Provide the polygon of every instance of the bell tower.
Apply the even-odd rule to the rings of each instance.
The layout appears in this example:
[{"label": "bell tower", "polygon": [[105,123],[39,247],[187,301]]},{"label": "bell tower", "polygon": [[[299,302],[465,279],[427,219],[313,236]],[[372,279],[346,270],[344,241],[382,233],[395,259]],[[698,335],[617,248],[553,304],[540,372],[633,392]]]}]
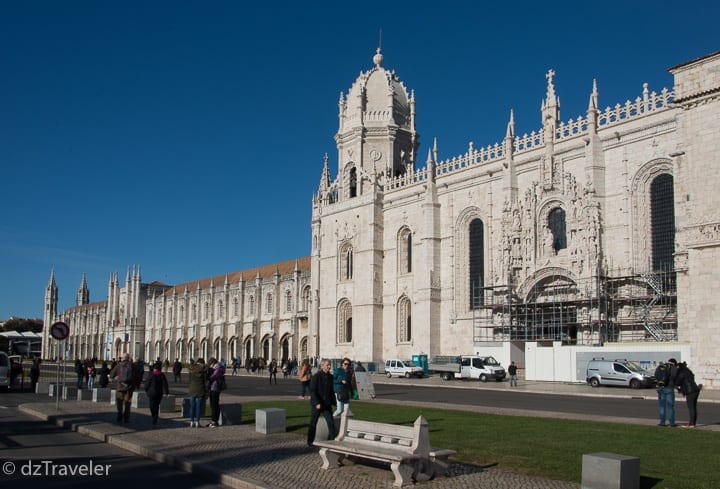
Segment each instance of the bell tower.
[{"label": "bell tower", "polygon": [[339,129],[335,137],[338,153],[338,202],[366,194],[373,186],[394,177],[415,171],[416,154],[419,144],[419,138],[415,128],[415,104],[414,93],[408,91],[395,72],[383,68],[384,58],[379,47],[373,58],[374,67],[368,71],[361,73],[346,95],[341,92],[339,103]]}]

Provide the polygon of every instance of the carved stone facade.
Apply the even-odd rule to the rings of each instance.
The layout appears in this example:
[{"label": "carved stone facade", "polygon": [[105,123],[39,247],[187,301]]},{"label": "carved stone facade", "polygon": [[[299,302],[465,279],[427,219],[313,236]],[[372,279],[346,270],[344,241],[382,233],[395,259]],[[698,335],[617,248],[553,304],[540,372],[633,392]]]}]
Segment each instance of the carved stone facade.
[{"label": "carved stone facade", "polygon": [[[313,206],[312,288],[318,299],[310,325],[319,331],[318,355],[334,357],[350,356],[367,362],[422,353],[432,356],[470,353],[473,346],[487,342],[558,341],[572,345],[599,345],[608,342],[678,342],[691,347],[696,375],[711,383],[717,382],[720,363],[710,349],[720,347],[720,336],[714,323],[720,312],[712,292],[719,266],[711,259],[720,254],[718,173],[720,148],[720,54],[715,54],[672,68],[676,87],[652,92],[645,83],[638,98],[600,110],[598,86],[592,82],[586,114],[561,122],[554,72],[549,71],[542,109],[543,126],[529,135],[515,135],[512,112],[504,141],[476,149],[472,142],[466,154],[441,161],[437,141],[429,151],[424,165],[417,160],[419,137],[415,130],[415,98],[395,73],[384,68],[379,51],[370,70],[361,73],[346,96],[341,95],[336,178],[332,179],[327,155]],[[339,279],[337,267],[346,268],[347,256],[349,248],[354,270]]]},{"label": "carved stone facade", "polygon": [[[128,272],[124,288],[119,285],[117,274],[112,275],[108,285],[108,299],[101,302],[91,303],[84,278],[77,296],[86,298],[86,302],[57,314],[57,288],[53,274],[46,290],[46,324],[61,320],[69,324],[71,333],[66,350],[70,358],[118,359],[125,351],[135,358],[149,360],[178,358],[183,362],[202,357],[223,359],[262,357],[266,359],[305,358],[308,354],[309,329],[308,314],[311,304],[309,258],[301,258],[262,267],[194,281],[173,286],[157,282],[143,283],[138,268]],[[49,340],[44,337],[44,356],[56,356],[48,348]]]}]

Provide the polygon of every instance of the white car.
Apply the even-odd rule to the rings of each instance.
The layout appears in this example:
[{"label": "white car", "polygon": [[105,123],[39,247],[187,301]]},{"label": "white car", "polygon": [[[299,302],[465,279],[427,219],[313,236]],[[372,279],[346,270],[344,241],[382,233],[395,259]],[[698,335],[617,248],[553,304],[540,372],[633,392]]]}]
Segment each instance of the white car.
[{"label": "white car", "polygon": [[385,372],[388,378],[395,376],[409,378],[414,376],[420,378],[424,377],[424,372],[422,368],[416,365],[410,360],[390,359],[385,361]]}]

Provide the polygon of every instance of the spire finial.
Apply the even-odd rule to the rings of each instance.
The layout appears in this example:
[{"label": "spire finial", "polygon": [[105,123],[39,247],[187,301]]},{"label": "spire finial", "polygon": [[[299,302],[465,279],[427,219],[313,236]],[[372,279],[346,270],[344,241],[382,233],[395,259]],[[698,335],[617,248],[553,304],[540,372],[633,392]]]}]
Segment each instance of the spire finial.
[{"label": "spire finial", "polygon": [[374,64],[379,68],[382,67],[383,62],[384,58],[381,52],[382,42],[382,29],[380,29],[379,34],[379,40],[378,47],[374,56],[373,59]]},{"label": "spire finial", "polygon": [[514,111],[512,108],[510,111],[510,117],[507,128],[506,137],[510,138],[514,137],[514,124],[515,126],[514,119]]}]

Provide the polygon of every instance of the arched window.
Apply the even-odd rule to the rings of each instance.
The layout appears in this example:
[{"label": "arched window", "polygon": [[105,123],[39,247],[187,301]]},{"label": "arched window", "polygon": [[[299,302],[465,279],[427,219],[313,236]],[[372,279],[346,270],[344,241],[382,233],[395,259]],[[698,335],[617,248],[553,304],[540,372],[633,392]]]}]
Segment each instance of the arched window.
[{"label": "arched window", "polygon": [[179,310],[179,316],[178,321],[180,325],[184,324],[184,320],[185,310],[184,305],[181,304]]},{"label": "arched window", "polygon": [[302,311],[308,311],[310,306],[311,301],[310,300],[310,290],[311,290],[309,286],[308,286],[303,289],[302,298]]},{"label": "arched window", "polygon": [[483,290],[484,284],[484,225],[481,219],[474,219],[470,222],[469,231],[469,277],[470,309],[476,309],[484,304]]},{"label": "arched window", "polygon": [[675,238],[674,193],[673,176],[669,174],[660,174],[650,184],[650,215],[652,247],[652,271],[666,271],[672,269],[674,264]]},{"label": "arched window", "polygon": [[237,297],[234,297],[233,300],[233,317],[237,317],[239,313],[239,302]]},{"label": "arched window", "polygon": [[353,198],[357,196],[357,169],[354,167],[350,169],[349,176],[349,198]]},{"label": "arched window", "polygon": [[399,232],[398,243],[399,257],[398,255],[399,272],[402,274],[412,272],[412,234],[409,228],[404,228]]},{"label": "arched window", "polygon": [[397,338],[398,342],[410,342],[412,339],[412,325],[411,323],[412,319],[411,302],[409,298],[403,295],[398,302],[397,309]]},{"label": "arched window", "polygon": [[168,317],[168,322],[170,325],[173,321],[173,305],[171,304],[168,308],[167,319]]},{"label": "arched window", "polygon": [[224,301],[220,298],[217,303],[217,318],[219,319],[223,319],[224,317]]},{"label": "arched window", "polygon": [[352,304],[346,299],[342,299],[338,305],[337,312],[337,343],[348,343],[352,341]]},{"label": "arched window", "polygon": [[254,315],[255,313],[255,300],[253,295],[248,296],[248,314],[250,315]]},{"label": "arched window", "polygon": [[210,306],[209,302],[205,301],[204,304],[204,314],[203,319],[207,320],[209,318],[210,314]]},{"label": "arched window", "polygon": [[273,297],[272,293],[267,293],[266,298],[266,313],[268,313],[268,314],[273,312]]},{"label": "arched window", "polygon": [[197,306],[194,302],[191,306],[192,312],[192,320],[197,320]]},{"label": "arched window", "polygon": [[345,281],[352,280],[353,276],[353,251],[352,247],[349,243],[345,243],[340,249],[340,262],[339,279]]},{"label": "arched window", "polygon": [[567,248],[566,221],[566,215],[564,210],[558,207],[554,209],[549,213],[548,220],[548,226],[552,235],[552,248],[556,254],[559,250]]},{"label": "arched window", "polygon": [[293,298],[291,290],[287,289],[285,295],[286,312],[292,312],[293,308]]}]

